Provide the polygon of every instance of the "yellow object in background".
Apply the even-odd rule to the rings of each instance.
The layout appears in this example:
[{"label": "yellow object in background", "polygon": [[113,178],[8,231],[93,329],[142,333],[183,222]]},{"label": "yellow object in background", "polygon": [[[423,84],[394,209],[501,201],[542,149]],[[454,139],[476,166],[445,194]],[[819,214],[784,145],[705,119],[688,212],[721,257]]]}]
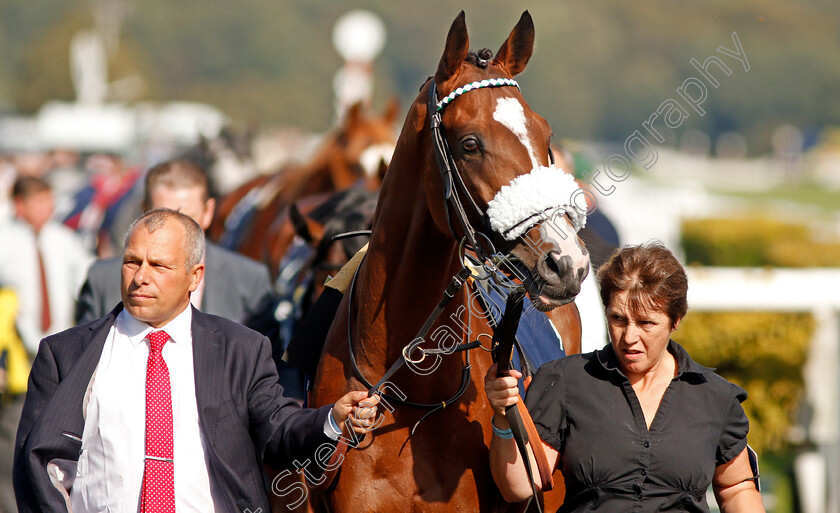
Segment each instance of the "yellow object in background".
[{"label": "yellow object in background", "polygon": [[5,392],[9,394],[22,394],[26,392],[28,378],[31,367],[31,362],[22,341],[17,332],[15,325],[15,320],[18,308],[18,301],[14,292],[8,289],[0,289],[0,356],[5,352],[7,385]]}]

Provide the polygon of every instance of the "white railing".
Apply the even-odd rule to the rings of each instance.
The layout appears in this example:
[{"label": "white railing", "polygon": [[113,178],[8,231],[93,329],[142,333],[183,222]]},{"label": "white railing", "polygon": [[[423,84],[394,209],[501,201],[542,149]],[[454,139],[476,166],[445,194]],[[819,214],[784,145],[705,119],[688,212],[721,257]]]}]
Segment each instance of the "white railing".
[{"label": "white railing", "polygon": [[807,440],[815,444],[820,451],[799,455],[795,463],[801,511],[805,513],[840,513],[840,402],[840,269],[721,268],[704,267],[687,269],[689,284],[688,302],[691,311],[752,311],[811,312],[817,324],[803,372],[805,381],[805,399],[813,414],[808,426],[804,426]]}]

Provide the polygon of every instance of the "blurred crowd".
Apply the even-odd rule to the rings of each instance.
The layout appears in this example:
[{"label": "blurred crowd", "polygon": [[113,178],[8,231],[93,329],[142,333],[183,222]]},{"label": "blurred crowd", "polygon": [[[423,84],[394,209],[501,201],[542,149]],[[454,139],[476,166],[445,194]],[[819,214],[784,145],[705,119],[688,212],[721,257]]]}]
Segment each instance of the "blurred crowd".
[{"label": "blurred crowd", "polygon": [[[16,513],[12,480],[12,465],[16,433],[21,416],[32,362],[44,337],[64,331],[78,323],[102,317],[120,302],[120,271],[125,233],[132,221],[145,211],[160,208],[176,209],[191,217],[206,231],[214,217],[215,204],[207,171],[192,158],[163,161],[149,168],[128,162],[123,156],[112,153],[81,154],[73,150],[57,149],[52,151],[0,154],[0,513]],[[206,267],[201,285],[191,296],[191,303],[202,311],[242,323],[271,338],[280,332],[274,315],[276,296],[266,266],[208,241],[202,260]]]},{"label": "blurred crowd", "polygon": [[123,230],[139,210],[139,199],[123,214],[118,206],[122,201],[131,202],[132,192],[142,174],[139,167],[127,165],[121,156],[106,153],[82,155],[73,150],[56,149],[48,152],[29,152],[0,155],[0,513],[16,511],[11,485],[11,467],[14,439],[32,360],[43,337],[67,329],[74,324],[76,299],[89,267],[96,258],[119,254]]}]

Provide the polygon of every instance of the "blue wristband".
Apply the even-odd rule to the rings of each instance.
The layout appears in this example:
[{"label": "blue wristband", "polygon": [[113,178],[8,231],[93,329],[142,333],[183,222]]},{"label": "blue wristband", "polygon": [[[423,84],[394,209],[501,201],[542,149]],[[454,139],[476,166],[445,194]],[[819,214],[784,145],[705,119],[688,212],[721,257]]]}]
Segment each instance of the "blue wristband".
[{"label": "blue wristband", "polygon": [[491,417],[491,426],[495,435],[501,439],[513,439],[513,434],[511,429],[501,430],[494,425],[493,421],[493,417]]}]

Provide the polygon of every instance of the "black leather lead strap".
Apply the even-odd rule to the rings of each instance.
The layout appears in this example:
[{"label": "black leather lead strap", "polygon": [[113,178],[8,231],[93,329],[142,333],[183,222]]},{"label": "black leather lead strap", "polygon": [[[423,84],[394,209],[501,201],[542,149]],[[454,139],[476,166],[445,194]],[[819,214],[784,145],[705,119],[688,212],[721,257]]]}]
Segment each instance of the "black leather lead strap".
[{"label": "black leather lead strap", "polygon": [[[518,287],[511,291],[507,299],[504,314],[497,328],[494,332],[494,350],[493,355],[497,365],[497,377],[509,376],[512,351],[518,326],[522,311],[525,294],[524,288]],[[510,426],[514,439],[523,461],[528,479],[532,489],[532,497],[538,512],[543,513],[538,496],[527,448],[529,440],[528,434],[519,411],[515,405],[506,407],[505,414]]]},{"label": "black leather lead strap", "polygon": [[505,376],[509,375],[510,366],[512,351],[516,333],[523,308],[525,292],[523,287],[517,287],[509,293],[506,303],[504,314],[497,327],[494,331],[493,340],[493,345],[496,351],[495,358],[498,364],[497,369],[497,376]]}]

